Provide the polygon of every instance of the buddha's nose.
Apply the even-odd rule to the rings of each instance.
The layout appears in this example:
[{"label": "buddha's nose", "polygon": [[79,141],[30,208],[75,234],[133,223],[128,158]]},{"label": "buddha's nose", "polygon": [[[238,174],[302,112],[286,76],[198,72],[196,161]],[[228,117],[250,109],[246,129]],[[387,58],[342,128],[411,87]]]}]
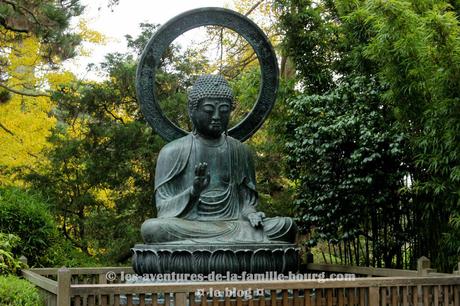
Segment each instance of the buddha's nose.
[{"label": "buddha's nose", "polygon": [[215,120],[220,120],[220,114],[217,108],[213,113],[212,119]]}]

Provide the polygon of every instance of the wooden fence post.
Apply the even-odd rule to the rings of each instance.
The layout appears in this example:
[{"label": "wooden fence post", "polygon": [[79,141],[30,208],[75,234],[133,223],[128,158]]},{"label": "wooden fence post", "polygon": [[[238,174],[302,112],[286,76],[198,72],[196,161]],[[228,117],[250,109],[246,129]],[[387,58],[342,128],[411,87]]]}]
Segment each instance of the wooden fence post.
[{"label": "wooden fence post", "polygon": [[458,270],[454,270],[453,273],[453,274],[460,275],[460,262],[458,262],[457,269]]},{"label": "wooden fence post", "polygon": [[182,292],[177,292],[179,293],[175,293],[174,298],[174,305],[177,306],[186,306],[187,304],[187,294]]},{"label": "wooden fence post", "polygon": [[70,306],[70,293],[71,275],[71,271],[65,267],[63,267],[58,270],[58,275],[57,280],[58,284],[57,293],[57,304],[60,306]]},{"label": "wooden fence post", "polygon": [[26,258],[23,254],[21,257],[20,255],[19,261],[26,265],[28,265],[28,261],[27,256]]},{"label": "wooden fence post", "polygon": [[431,265],[430,261],[427,257],[423,256],[417,260],[417,275],[420,276],[427,276],[430,270],[430,265]]},{"label": "wooden fence post", "polygon": [[373,287],[369,287],[368,305],[371,306],[380,306],[380,288],[376,286],[371,286]]},{"label": "wooden fence post", "polygon": [[99,274],[98,280],[98,284],[107,284],[107,273],[103,273]]}]

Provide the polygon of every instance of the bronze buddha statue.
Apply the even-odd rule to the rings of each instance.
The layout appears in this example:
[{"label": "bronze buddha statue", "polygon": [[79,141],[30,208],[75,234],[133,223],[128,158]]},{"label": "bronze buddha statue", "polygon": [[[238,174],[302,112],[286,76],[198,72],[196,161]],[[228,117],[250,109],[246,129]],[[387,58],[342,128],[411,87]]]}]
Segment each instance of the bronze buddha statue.
[{"label": "bronze buddha statue", "polygon": [[197,80],[189,93],[189,113],[193,126],[193,132],[169,143],[161,150],[157,162],[155,180],[155,198],[158,214],[157,218],[148,219],[143,223],[141,231],[145,244],[161,244],[165,243],[184,244],[200,243],[205,244],[291,243],[295,241],[296,227],[291,218],[285,217],[265,218],[264,213],[256,210],[258,198],[253,160],[251,152],[247,145],[227,135],[227,129],[234,101],[232,92],[226,80],[221,75],[202,75]]}]

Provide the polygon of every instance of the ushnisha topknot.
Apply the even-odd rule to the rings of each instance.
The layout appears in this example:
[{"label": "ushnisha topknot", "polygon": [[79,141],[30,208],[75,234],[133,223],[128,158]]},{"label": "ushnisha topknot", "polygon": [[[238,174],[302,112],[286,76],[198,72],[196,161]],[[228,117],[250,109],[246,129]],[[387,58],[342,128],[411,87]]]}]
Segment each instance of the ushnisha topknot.
[{"label": "ushnisha topknot", "polygon": [[225,98],[230,100],[232,108],[234,103],[233,93],[226,80],[222,75],[200,75],[196,81],[189,92],[188,97],[188,101],[189,109],[193,110],[197,109],[199,100],[205,98]]}]

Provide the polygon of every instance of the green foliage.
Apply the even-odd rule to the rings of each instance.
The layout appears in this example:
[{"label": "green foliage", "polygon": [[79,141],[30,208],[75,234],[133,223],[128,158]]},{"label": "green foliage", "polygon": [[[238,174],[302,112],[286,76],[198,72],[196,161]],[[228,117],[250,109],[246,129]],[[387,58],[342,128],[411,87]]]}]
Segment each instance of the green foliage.
[{"label": "green foliage", "polygon": [[0,231],[5,233],[17,235],[21,239],[21,243],[14,246],[14,254],[18,254],[26,256],[30,264],[34,265],[38,263],[40,258],[53,243],[57,236],[56,225],[45,201],[39,195],[16,188],[10,187],[0,188]]},{"label": "green foliage", "polygon": [[336,14],[331,8],[334,6],[328,0],[315,5],[316,1],[306,0],[279,0],[277,2],[281,16],[279,25],[284,32],[285,38],[282,44],[284,50],[293,60],[297,69],[298,75],[302,81],[305,92],[316,93],[323,93],[333,87],[333,80],[334,68],[337,57],[338,38],[338,26],[335,20]]},{"label": "green foliage", "polygon": [[39,294],[37,289],[33,285],[27,281],[11,275],[9,276],[0,276],[0,305],[11,306],[38,306],[45,305]]},{"label": "green foliage", "polygon": [[460,87],[460,43],[458,39],[460,28],[457,15],[446,1],[370,1],[365,8],[369,26],[375,32],[364,52],[366,56],[375,62],[379,70],[379,78],[389,86],[382,96],[387,103],[393,105],[405,129],[411,133],[411,144],[413,148],[414,169],[412,174],[417,200],[423,207],[423,218],[426,229],[421,231],[423,243],[428,246],[428,254],[443,271],[452,269],[447,263],[458,259],[459,251],[449,260],[438,256],[440,248],[448,252],[439,241],[439,236],[452,234],[453,227],[449,227],[449,219],[459,213],[460,194],[460,98],[458,94]]},{"label": "green foliage", "polygon": [[[159,140],[145,124],[135,121],[124,123],[104,117],[100,122],[95,118],[103,116],[94,111],[93,123],[88,123],[86,133],[77,138],[67,135],[72,128],[54,131],[54,135],[51,140],[55,145],[49,156],[51,163],[40,176],[29,176],[36,186],[47,193],[53,204],[52,211],[62,218],[61,229],[67,239],[90,255],[110,253],[114,258],[118,256],[129,257],[129,249],[139,238],[138,227],[146,216],[153,214],[151,199],[153,185],[154,155],[159,149],[157,144]],[[124,249],[124,254],[119,253],[119,249]],[[87,113],[88,119],[92,115]]]},{"label": "green foliage", "polygon": [[6,102],[10,101],[11,97],[11,93],[9,91],[5,90],[1,89],[3,90],[0,90],[0,104],[3,103],[8,103]]},{"label": "green foliage", "polygon": [[[289,184],[285,171],[286,161],[283,154],[284,144],[283,134],[286,132],[284,123],[288,116],[287,111],[286,100],[293,92],[293,82],[289,80],[281,79],[276,102],[272,111],[260,130],[247,141],[250,146],[253,150],[254,155],[257,179],[257,188],[259,195],[260,202],[258,209],[262,211],[268,216],[291,216],[294,214],[293,209],[292,189]],[[260,83],[260,67],[254,65],[247,68],[241,72],[234,78],[230,80],[230,85],[233,90],[235,98],[235,108],[232,113],[230,126],[237,124],[250,112],[258,96]]]},{"label": "green foliage", "polygon": [[443,263],[444,266],[449,268],[454,266],[457,270],[459,260],[460,248],[460,215],[454,215],[451,219],[448,225],[448,229],[442,236],[439,243],[443,248],[443,252],[439,253],[438,261]]},{"label": "green foliage", "polygon": [[[333,88],[357,76],[366,78],[376,84],[375,100],[382,111],[387,111],[385,122],[400,132],[406,140],[401,147],[405,155],[404,166],[407,170],[408,183],[403,186],[406,198],[400,203],[403,210],[410,209],[412,216],[407,224],[414,237],[406,254],[410,254],[412,263],[417,256],[429,256],[442,270],[451,270],[448,262],[452,263],[456,256],[439,241],[440,236],[453,237],[455,229],[447,222],[458,213],[460,201],[459,165],[460,149],[459,57],[458,1],[405,0],[315,1],[278,0],[278,7],[281,12],[281,27],[286,35],[285,50],[295,61],[303,94],[324,94],[323,98],[313,96],[307,99],[317,100],[319,105],[328,105],[327,98],[334,92]],[[316,117],[299,115],[297,122],[293,122],[294,129],[303,125],[307,119],[317,121],[319,131],[328,126],[317,113]],[[300,186],[309,181],[307,172],[298,171],[294,169],[293,174]],[[389,227],[385,232],[394,238],[407,231]],[[317,183],[323,187],[323,179],[330,180],[329,173],[317,177]],[[384,135],[387,129],[381,124],[373,133]],[[299,140],[290,150],[299,149],[304,146]],[[342,175],[336,175],[340,183],[348,182]],[[393,172],[398,177],[399,167],[387,169]],[[328,134],[319,134],[321,141],[326,141]],[[384,206],[391,208],[396,203],[387,201]],[[338,168],[342,172],[347,173],[349,168]],[[366,111],[380,111],[373,106]],[[377,245],[383,246],[387,240],[381,240]],[[379,191],[385,194],[385,183]],[[326,196],[318,194],[314,201]],[[361,93],[361,88],[355,88],[356,94]],[[452,259],[446,260],[445,255],[449,253]],[[320,161],[328,159],[318,154]],[[370,121],[375,117],[368,113]],[[339,225],[347,225],[343,219]],[[302,191],[309,193],[308,188]],[[348,201],[340,197],[340,201]]]},{"label": "green foliage", "polygon": [[25,266],[22,262],[17,259],[13,253],[13,249],[17,247],[20,243],[20,239],[18,236],[11,234],[0,233],[0,275],[17,274],[21,268],[24,268]]},{"label": "green foliage", "polygon": [[107,263],[100,260],[94,256],[90,256],[82,251],[82,250],[74,246],[71,241],[64,238],[65,237],[60,237],[52,246],[47,249],[45,253],[40,259],[40,264],[45,267],[64,267],[93,267],[102,266]]},{"label": "green foliage", "polygon": [[260,67],[252,67],[243,72],[233,79],[230,80],[229,84],[232,88],[235,100],[235,107],[232,112],[231,115],[229,127],[231,128],[240,122],[245,117],[246,117],[252,108],[257,98],[259,92],[260,82]]},{"label": "green foliage", "polygon": [[[314,227],[317,237],[328,240],[343,241],[358,240],[363,233],[374,243],[373,248],[373,256],[374,264],[382,259],[390,266],[393,258],[400,253],[405,242],[403,238],[402,217],[407,216],[409,207],[401,205],[402,198],[399,191],[404,185],[404,177],[407,173],[407,165],[405,161],[405,137],[398,125],[388,114],[387,109],[380,104],[378,97],[379,89],[377,83],[358,77],[343,82],[335,89],[323,95],[300,95],[290,102],[290,125],[292,125],[291,138],[287,144],[289,172],[296,184],[297,192],[296,203],[297,207],[296,212],[300,216],[299,223],[305,230]],[[384,243],[378,244],[380,237],[379,228],[390,226],[395,229],[390,237],[383,237]],[[368,253],[367,264],[371,261]]]}]

